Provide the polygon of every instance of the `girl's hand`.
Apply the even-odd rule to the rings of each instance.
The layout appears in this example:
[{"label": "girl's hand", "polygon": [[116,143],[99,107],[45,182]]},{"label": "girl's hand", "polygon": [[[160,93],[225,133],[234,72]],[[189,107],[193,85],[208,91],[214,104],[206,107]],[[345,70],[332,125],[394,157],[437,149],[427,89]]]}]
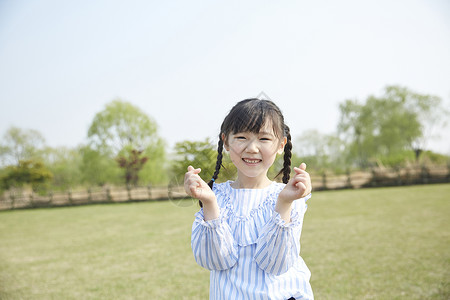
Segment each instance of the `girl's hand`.
[{"label": "girl's hand", "polygon": [[302,163],[298,168],[294,167],[295,174],[291,180],[286,184],[285,188],[281,191],[279,195],[279,199],[289,202],[299,199],[306,196],[311,193],[312,187],[310,176],[308,172],[306,172],[306,164]]},{"label": "girl's hand", "polygon": [[188,195],[201,201],[204,205],[212,202],[217,201],[215,195],[211,189],[206,182],[202,180],[198,174],[202,171],[200,168],[195,169],[190,165],[187,170],[189,171],[185,174],[184,185],[185,190]]}]

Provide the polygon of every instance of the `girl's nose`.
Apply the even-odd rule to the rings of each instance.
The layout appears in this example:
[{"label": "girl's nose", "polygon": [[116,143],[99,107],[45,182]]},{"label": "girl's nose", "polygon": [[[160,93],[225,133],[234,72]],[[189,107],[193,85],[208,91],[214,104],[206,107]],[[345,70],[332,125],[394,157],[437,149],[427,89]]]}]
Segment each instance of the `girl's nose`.
[{"label": "girl's nose", "polygon": [[246,152],[251,153],[257,153],[258,151],[258,149],[256,141],[249,141],[249,142],[246,148]]}]

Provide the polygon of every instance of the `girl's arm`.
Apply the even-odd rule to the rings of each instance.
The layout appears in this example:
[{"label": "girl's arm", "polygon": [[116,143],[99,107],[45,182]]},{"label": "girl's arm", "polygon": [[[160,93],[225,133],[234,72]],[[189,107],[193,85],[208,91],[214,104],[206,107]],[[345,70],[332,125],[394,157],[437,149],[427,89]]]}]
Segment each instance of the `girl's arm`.
[{"label": "girl's arm", "polygon": [[189,166],[188,171],[185,175],[184,186],[185,190],[188,195],[201,201],[203,206],[204,220],[207,221],[219,218],[220,211],[215,194],[214,194],[209,186],[202,180],[198,174],[202,171],[200,168],[195,169],[191,166]]},{"label": "girl's arm", "polygon": [[275,207],[274,217],[266,224],[258,238],[256,251],[254,256],[254,260],[262,270],[268,273],[276,275],[280,275],[288,271],[298,259],[300,248],[300,238],[304,214],[306,211],[306,201],[309,197],[311,189],[311,183],[309,174],[305,171],[306,166],[303,162],[299,168],[293,168],[296,174],[279,194]]},{"label": "girl's arm", "polygon": [[280,193],[276,202],[275,211],[279,213],[282,219],[287,223],[289,223],[291,214],[292,206],[293,201],[304,197],[310,193],[312,188],[310,176],[306,170],[306,164],[302,163],[298,168],[294,166],[295,175],[286,185],[284,189]]},{"label": "girl's arm", "polygon": [[237,246],[231,233],[231,229],[226,221],[220,217],[220,209],[218,205],[216,196],[209,186],[199,177],[200,169],[195,169],[190,165],[185,176],[185,181],[184,185],[186,193],[202,202],[203,208],[197,214],[192,228],[191,245],[196,262],[201,266],[209,270],[221,270],[228,269],[235,265],[237,261]]}]

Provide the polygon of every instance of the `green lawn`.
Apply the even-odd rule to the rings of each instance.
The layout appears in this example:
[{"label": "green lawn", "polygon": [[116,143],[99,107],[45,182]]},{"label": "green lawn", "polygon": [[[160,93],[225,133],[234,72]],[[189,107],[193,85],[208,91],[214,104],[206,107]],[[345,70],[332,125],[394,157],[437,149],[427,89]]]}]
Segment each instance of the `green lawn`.
[{"label": "green lawn", "polygon": [[[190,250],[190,232],[194,214],[198,208],[194,202],[186,200],[177,203],[171,202],[136,203],[9,211],[0,212],[0,299],[208,299],[209,272],[196,265]],[[450,184],[393,188],[316,192],[310,200],[302,235],[302,256],[312,272],[312,285],[317,299],[450,299]]]}]

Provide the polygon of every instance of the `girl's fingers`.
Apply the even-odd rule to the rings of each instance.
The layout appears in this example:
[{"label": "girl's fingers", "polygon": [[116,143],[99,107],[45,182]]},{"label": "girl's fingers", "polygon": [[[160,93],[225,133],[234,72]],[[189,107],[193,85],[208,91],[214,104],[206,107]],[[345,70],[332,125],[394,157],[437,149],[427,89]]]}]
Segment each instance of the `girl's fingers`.
[{"label": "girl's fingers", "polygon": [[199,175],[198,175],[201,171],[201,169],[199,168],[195,169],[191,166],[189,166],[187,170],[188,170],[185,175],[185,184],[189,185],[189,183],[193,181],[198,181],[198,183],[201,179]]},{"label": "girl's fingers", "polygon": [[294,178],[295,181],[301,180],[305,180],[309,179],[309,174],[305,173],[301,173],[294,176]]},{"label": "girl's fingers", "polygon": [[293,177],[293,186],[294,186],[299,189],[304,190],[306,191],[311,184],[310,181],[310,177],[308,173],[307,172],[300,169],[302,172],[297,174]]},{"label": "girl's fingers", "polygon": [[194,174],[199,174],[201,172],[201,168],[199,168],[195,169],[194,167],[190,166],[188,166],[188,172],[190,172]]},{"label": "girl's fingers", "polygon": [[186,181],[187,181],[188,185],[194,185],[201,186],[201,179],[198,175],[194,174],[194,175],[189,176]]},{"label": "girl's fingers", "polygon": [[186,175],[185,182],[185,186],[189,187],[187,188],[195,187],[195,189],[197,188],[201,188],[206,186],[206,184],[201,178],[199,175],[191,173],[188,172]]},{"label": "girl's fingers", "polygon": [[297,188],[300,188],[301,186],[302,185],[306,187],[306,186],[308,182],[308,181],[304,179],[299,179],[301,180],[297,180],[294,182],[294,186]]},{"label": "girl's fingers", "polygon": [[189,192],[187,193],[191,196],[197,197],[196,196],[201,188],[201,183],[197,180],[189,180],[186,184],[187,187],[186,192]]},{"label": "girl's fingers", "polygon": [[307,164],[303,163],[298,167],[295,167],[293,168],[295,172],[295,173],[299,174],[300,173],[306,173],[306,165]]},{"label": "girl's fingers", "polygon": [[190,191],[194,194],[197,190],[199,187],[199,185],[194,183],[189,186]]},{"label": "girl's fingers", "polygon": [[306,190],[307,189],[305,184],[302,182],[298,182],[295,186],[300,189]]}]

